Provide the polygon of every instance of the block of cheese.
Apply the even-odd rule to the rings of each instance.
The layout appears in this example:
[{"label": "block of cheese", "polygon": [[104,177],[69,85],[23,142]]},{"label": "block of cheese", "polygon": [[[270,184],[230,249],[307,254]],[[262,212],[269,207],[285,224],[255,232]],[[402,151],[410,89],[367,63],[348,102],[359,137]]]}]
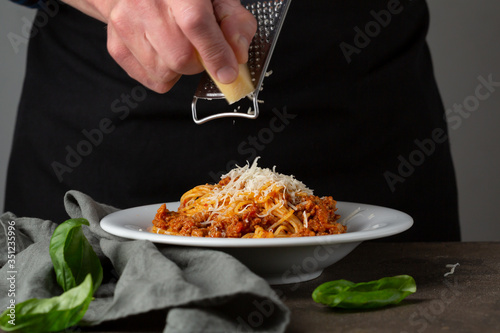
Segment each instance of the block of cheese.
[{"label": "block of cheese", "polygon": [[254,87],[247,64],[240,64],[239,69],[238,76],[236,80],[229,84],[225,84],[221,83],[215,79],[212,75],[210,75],[212,79],[218,88],[224,95],[229,104],[233,104],[254,91]]}]

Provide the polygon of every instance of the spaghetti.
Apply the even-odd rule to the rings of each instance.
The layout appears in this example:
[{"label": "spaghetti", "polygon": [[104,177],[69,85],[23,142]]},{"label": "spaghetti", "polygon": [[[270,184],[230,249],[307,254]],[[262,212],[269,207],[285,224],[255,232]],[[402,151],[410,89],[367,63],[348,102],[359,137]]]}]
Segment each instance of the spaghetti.
[{"label": "spaghetti", "polygon": [[314,196],[312,191],[294,177],[278,173],[274,170],[257,167],[257,158],[252,164],[234,168],[222,177],[218,184],[207,184],[197,186],[183,194],[177,212],[169,211],[164,203],[158,210],[153,222],[152,232],[171,235],[206,237],[253,238],[294,237],[338,234],[346,232],[346,227],[336,221],[341,217],[336,213],[336,202],[331,196],[321,197]]}]

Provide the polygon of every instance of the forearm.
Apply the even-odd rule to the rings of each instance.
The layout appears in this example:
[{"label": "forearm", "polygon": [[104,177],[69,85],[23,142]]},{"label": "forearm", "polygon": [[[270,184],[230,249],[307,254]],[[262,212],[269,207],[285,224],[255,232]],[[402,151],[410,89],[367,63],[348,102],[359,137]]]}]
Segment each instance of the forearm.
[{"label": "forearm", "polygon": [[110,7],[109,3],[114,1],[98,0],[61,0],[65,3],[89,16],[101,21],[107,23],[107,7]]}]

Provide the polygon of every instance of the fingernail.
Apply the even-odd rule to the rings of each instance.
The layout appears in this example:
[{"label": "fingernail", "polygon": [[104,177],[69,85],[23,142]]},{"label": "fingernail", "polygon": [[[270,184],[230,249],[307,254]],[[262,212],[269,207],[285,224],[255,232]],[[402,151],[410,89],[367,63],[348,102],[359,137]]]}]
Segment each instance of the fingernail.
[{"label": "fingernail", "polygon": [[241,46],[245,48],[245,50],[248,50],[250,44],[247,38],[242,35],[241,35],[238,40],[238,42]]},{"label": "fingernail", "polygon": [[223,67],[217,71],[217,77],[220,82],[224,84],[228,84],[234,81],[237,77],[237,73],[232,67],[228,66]]},{"label": "fingernail", "polygon": [[243,59],[239,59],[242,63],[246,63],[248,60],[248,56],[249,48],[250,44],[247,38],[243,36],[240,36],[238,40],[238,43],[241,49],[242,49],[241,56],[239,57],[243,57]]}]

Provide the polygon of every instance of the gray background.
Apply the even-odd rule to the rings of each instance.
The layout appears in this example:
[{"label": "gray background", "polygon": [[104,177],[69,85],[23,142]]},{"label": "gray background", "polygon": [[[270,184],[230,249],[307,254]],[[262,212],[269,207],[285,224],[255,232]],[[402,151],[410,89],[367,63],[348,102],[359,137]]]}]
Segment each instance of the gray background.
[{"label": "gray background", "polygon": [[[456,104],[462,104],[475,94],[479,75],[487,79],[491,74],[494,82],[500,82],[500,0],[434,0],[429,2],[431,17],[431,25],[428,39],[433,57],[436,76],[446,109],[450,109]],[[488,98],[480,102],[476,110],[467,118],[463,118],[460,125],[450,129],[450,137],[458,182],[462,231],[463,241],[500,241],[500,218],[499,214],[500,178],[498,174],[500,170],[500,87],[496,87]],[[16,111],[23,79],[26,50],[26,45],[21,45],[17,54],[7,38],[9,31],[20,35],[26,21],[31,21],[35,12],[4,0],[0,3],[0,106],[0,211],[3,211],[4,192],[7,164],[12,138]]]}]

